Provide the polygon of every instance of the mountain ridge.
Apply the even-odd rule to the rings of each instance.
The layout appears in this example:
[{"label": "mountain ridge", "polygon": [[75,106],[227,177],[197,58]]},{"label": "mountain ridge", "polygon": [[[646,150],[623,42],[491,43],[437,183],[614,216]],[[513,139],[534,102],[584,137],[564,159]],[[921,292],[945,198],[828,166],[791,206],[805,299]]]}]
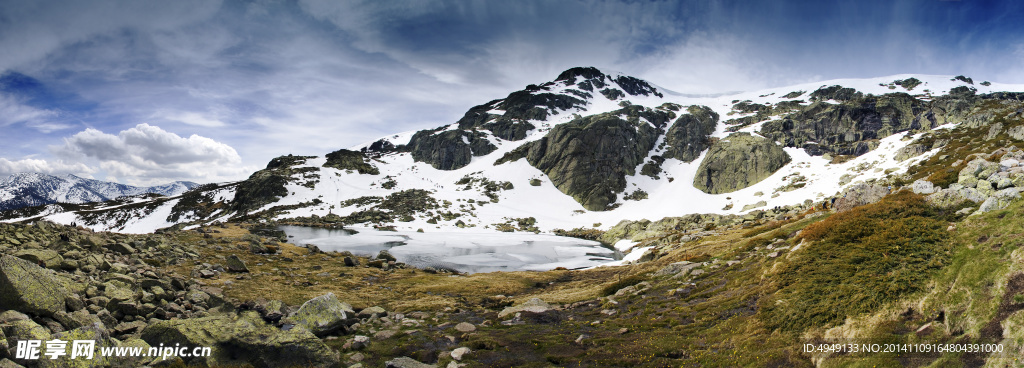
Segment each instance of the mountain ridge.
[{"label": "mountain ridge", "polygon": [[[245,180],[113,210],[137,212],[113,223],[97,222],[96,216],[53,208],[20,214],[17,218],[76,219],[97,229],[142,232],[175,225],[188,226],[234,219],[325,221],[404,229],[508,229],[503,225],[530,218],[537,231],[584,228],[607,229],[624,220],[656,219],[698,213],[737,215],[757,211],[768,213],[807,206],[836,197],[853,185],[898,184],[903,180],[923,178],[911,169],[935,157],[950,140],[935,137],[999,123],[1012,130],[1021,123],[1018,116],[1006,121],[1009,106],[1019,102],[1024,86],[972,81],[965,77],[910,75],[817,82],[716,97],[686,97],[663,92],[647,81],[590,67],[568,69],[552,81],[538,84],[471,108],[458,121],[435,128],[397,134],[319,156],[281,156]],[[734,157],[721,165],[704,165],[710,151],[714,157]]]}]

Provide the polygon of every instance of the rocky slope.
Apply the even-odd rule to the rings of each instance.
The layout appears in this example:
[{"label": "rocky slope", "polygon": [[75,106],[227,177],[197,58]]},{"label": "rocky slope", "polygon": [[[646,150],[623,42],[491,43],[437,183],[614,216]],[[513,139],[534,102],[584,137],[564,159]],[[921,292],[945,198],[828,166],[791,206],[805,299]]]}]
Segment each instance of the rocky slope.
[{"label": "rocky slope", "polygon": [[180,181],[158,186],[146,187],[138,187],[83,178],[68,174],[61,176],[57,176],[35,173],[19,173],[0,179],[0,211],[5,211],[27,207],[45,205],[57,202],[75,204],[94,202],[102,202],[121,197],[151,193],[166,196],[176,196],[198,186],[198,184],[191,182]]},{"label": "rocky slope", "polygon": [[[227,220],[282,219],[353,224],[408,230],[475,228],[479,230],[509,229],[501,224],[515,218],[533,218],[532,230],[585,229],[607,230],[620,221],[700,213],[737,214],[765,208],[802,206],[836,197],[853,185],[906,185],[923,178],[946,190],[950,182],[929,176],[939,164],[964,165],[963,151],[944,151],[985,131],[983,142],[1024,139],[1019,109],[1023,86],[988,83],[976,85],[966,77],[900,76],[860,80],[839,80],[716,97],[682,96],[639,79],[591,68],[572,68],[549,81],[474,107],[451,125],[391,136],[320,156],[281,156],[242,182],[209,185],[182,196],[107,205],[37,207],[3,214],[9,220],[44,218],[63,223],[76,222],[97,230],[141,232],[178,225],[191,226]],[[380,205],[395,193],[412,193],[431,206],[408,206],[399,200]]]}]

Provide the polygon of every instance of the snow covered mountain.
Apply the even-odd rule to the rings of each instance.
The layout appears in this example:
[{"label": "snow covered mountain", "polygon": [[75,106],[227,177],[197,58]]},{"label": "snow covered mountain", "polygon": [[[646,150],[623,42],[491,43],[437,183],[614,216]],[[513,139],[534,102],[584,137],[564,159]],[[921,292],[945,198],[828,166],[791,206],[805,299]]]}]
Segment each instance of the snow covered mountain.
[{"label": "snow covered mountain", "polygon": [[82,178],[69,174],[55,176],[37,173],[19,173],[0,179],[0,211],[12,210],[24,207],[45,205],[59,202],[62,203],[77,204],[93,202],[102,202],[121,197],[150,193],[158,194],[164,196],[177,196],[199,185],[194,182],[178,181],[164,185],[148,187],[138,187],[103,181]]},{"label": "snow covered mountain", "polygon": [[7,217],[8,222],[43,217],[57,222],[86,224],[96,229],[141,233],[178,224],[185,226],[228,220],[288,220],[301,222],[359,224],[406,230],[474,228],[478,231],[552,231],[556,229],[608,229],[623,220],[657,219],[699,213],[768,215],[829,200],[855,185],[871,184],[905,186],[921,178],[932,180],[941,188],[951,185],[946,179],[967,162],[967,150],[949,151],[959,142],[984,130],[989,140],[1024,139],[1024,118],[1017,111],[1022,105],[1024,86],[974,81],[964,76],[902,75],[868,79],[835,80],[722,96],[681,95],[633,77],[591,68],[572,68],[560,74],[555,80],[516,91],[503,98],[472,107],[459,121],[431,129],[397,134],[321,156],[280,156],[242,182],[209,184],[179,196],[89,206],[85,208],[39,207]]}]

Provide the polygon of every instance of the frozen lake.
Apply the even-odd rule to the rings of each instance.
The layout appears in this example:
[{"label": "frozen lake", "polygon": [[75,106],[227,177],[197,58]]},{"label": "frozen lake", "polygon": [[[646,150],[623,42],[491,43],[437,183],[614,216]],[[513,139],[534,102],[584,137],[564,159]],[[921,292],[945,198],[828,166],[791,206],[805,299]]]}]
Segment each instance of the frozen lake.
[{"label": "frozen lake", "polygon": [[289,237],[289,241],[298,245],[314,244],[324,251],[347,251],[364,256],[373,256],[382,250],[387,250],[401,262],[420,267],[441,266],[469,273],[530,270],[542,271],[562,267],[570,269],[591,267],[610,263],[622,258],[621,254],[608,248],[602,247],[600,243],[581,239],[542,234],[457,231],[445,232],[380,231],[370,228],[351,228],[358,233],[353,234],[348,231],[294,226],[279,226]]}]

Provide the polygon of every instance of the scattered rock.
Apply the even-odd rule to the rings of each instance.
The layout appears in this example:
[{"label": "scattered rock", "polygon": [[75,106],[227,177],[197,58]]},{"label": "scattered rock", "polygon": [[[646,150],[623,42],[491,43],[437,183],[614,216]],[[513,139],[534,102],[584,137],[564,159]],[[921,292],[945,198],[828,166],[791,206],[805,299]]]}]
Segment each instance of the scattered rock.
[{"label": "scattered rock", "polygon": [[386,362],[386,368],[435,368],[438,366],[422,363],[411,358],[405,357],[399,357]]},{"label": "scattered rock", "polygon": [[841,212],[847,211],[859,206],[874,203],[879,201],[891,192],[889,187],[881,185],[862,183],[858,183],[847,188],[843,193],[841,197],[837,199],[834,205],[836,211]]},{"label": "scattered rock", "polygon": [[353,267],[358,265],[358,261],[357,263],[352,257],[347,256],[345,257],[344,258],[344,265],[348,267]]},{"label": "scattered rock", "polygon": [[456,330],[464,333],[468,333],[476,331],[476,327],[472,324],[465,322],[459,322],[455,327]]},{"label": "scattered rock", "polygon": [[350,305],[340,302],[332,292],[306,301],[293,316],[289,317],[287,322],[306,328],[318,336],[325,336],[333,333],[343,328],[349,316],[356,315]]},{"label": "scattered rock", "polygon": [[351,347],[354,350],[360,350],[365,348],[369,345],[370,339],[369,337],[361,335],[356,335],[353,339]]},{"label": "scattered rock", "polygon": [[34,264],[50,269],[59,269],[64,259],[58,252],[52,250],[40,249],[24,249],[14,253],[14,256],[28,261]]},{"label": "scattered rock", "polygon": [[911,190],[915,193],[924,195],[931,194],[936,192],[936,187],[929,181],[923,179],[919,179],[911,184]]},{"label": "scattered rock", "polygon": [[498,316],[500,318],[519,312],[525,312],[542,313],[552,309],[552,308],[549,304],[538,298],[533,298],[518,306],[508,307],[501,311]]},{"label": "scattered rock", "polygon": [[681,277],[686,275],[693,269],[700,266],[701,264],[687,261],[682,261],[680,262],[672,263],[655,272],[653,276],[658,277],[656,276],[673,275],[676,277]]},{"label": "scattered rock", "polygon": [[385,309],[381,307],[377,306],[372,306],[374,307],[369,307],[362,310],[358,313],[358,317],[363,318],[370,318],[376,315],[378,317],[383,317],[387,315],[387,313]]},{"label": "scattered rock", "polygon": [[142,339],[153,346],[163,344],[168,347],[173,345],[210,347],[212,351],[211,357],[189,357],[185,362],[190,365],[216,366],[239,365],[251,365],[257,367],[272,367],[301,365],[308,366],[337,366],[341,363],[339,355],[306,329],[292,329],[285,331],[266,324],[255,312],[249,311],[238,316],[220,315],[198,318],[157,321],[147,326],[142,332]]},{"label": "scattered rock", "polygon": [[112,243],[108,245],[108,249],[117,253],[128,255],[133,254],[137,251],[132,247],[127,244],[121,243]]},{"label": "scattered rock", "polygon": [[469,353],[472,351],[467,347],[461,347],[454,349],[450,354],[452,358],[458,361],[461,361],[464,355]]},{"label": "scattered rock", "polygon": [[235,255],[231,255],[226,259],[226,264],[228,271],[238,273],[246,273],[250,272],[245,263],[245,262]]}]

